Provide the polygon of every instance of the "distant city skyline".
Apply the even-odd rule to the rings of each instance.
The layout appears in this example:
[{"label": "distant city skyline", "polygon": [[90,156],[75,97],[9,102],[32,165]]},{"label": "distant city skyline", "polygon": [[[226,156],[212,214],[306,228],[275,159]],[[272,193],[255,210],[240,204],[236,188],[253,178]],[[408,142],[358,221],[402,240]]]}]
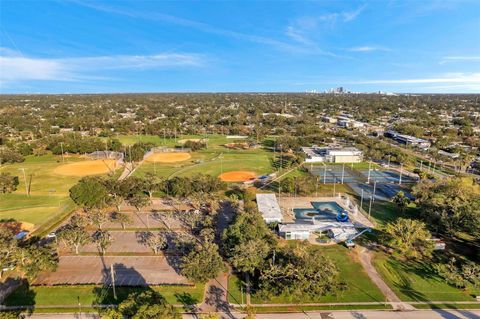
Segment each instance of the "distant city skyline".
[{"label": "distant city skyline", "polygon": [[150,92],[321,92],[339,87],[352,92],[441,93],[480,93],[480,2],[472,0],[444,1],[251,1],[189,1],[175,2],[153,1],[21,1],[1,0],[0,5],[0,93],[127,93]]}]

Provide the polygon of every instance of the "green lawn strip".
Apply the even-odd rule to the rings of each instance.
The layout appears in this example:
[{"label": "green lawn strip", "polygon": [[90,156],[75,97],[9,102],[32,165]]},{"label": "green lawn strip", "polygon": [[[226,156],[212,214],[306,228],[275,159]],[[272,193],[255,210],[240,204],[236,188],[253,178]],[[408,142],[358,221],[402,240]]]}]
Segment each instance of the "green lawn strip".
[{"label": "green lawn strip", "polygon": [[280,313],[299,312],[321,310],[326,310],[324,311],[333,310],[391,310],[393,306],[389,305],[364,305],[361,304],[357,305],[335,305],[327,306],[329,305],[321,306],[292,306],[258,307],[253,307],[256,314],[257,313]]},{"label": "green lawn strip", "polygon": [[[242,302],[241,288],[242,284],[245,288],[243,281],[236,275],[230,275],[228,278],[228,299],[229,303],[236,304],[241,304]],[[245,304],[245,289],[243,289],[243,301]]]},{"label": "green lawn strip", "polygon": [[[324,296],[319,296],[315,298],[304,297],[300,300],[296,300],[286,296],[282,295],[268,299],[261,299],[252,294],[251,299],[251,304],[266,304],[270,303],[275,304],[302,303],[320,303],[343,302],[384,302],[385,298],[376,286],[372,283],[367,275],[364,271],[360,263],[354,260],[348,249],[339,245],[322,247],[322,251],[325,255],[333,260],[340,270],[341,277],[347,284],[347,290],[339,293],[337,296],[330,295]],[[239,303],[241,299],[239,284],[241,282],[234,276],[229,277],[229,301],[232,303]]]},{"label": "green lawn strip", "polygon": [[447,302],[448,303],[434,304],[418,304],[412,305],[417,309],[480,309],[480,303],[458,304],[449,303]]},{"label": "green lawn strip", "polygon": [[98,296],[102,294],[102,304],[118,304],[127,297],[130,293],[135,292],[142,291],[146,289],[152,289],[163,295],[169,303],[179,305],[200,303],[203,299],[204,289],[204,285],[197,284],[195,287],[183,286],[162,286],[140,287],[117,287],[117,301],[113,297],[112,288],[104,289],[100,286],[90,285],[68,286],[31,286],[29,290],[25,285],[21,287],[8,296],[4,303],[7,306],[25,306],[66,307],[78,307],[79,302],[83,307],[90,307],[97,304]]},{"label": "green lawn strip", "polygon": [[382,254],[377,254],[374,263],[375,267],[385,281],[401,300],[406,301],[466,301],[475,301],[473,295],[480,295],[480,289],[474,290],[472,286],[464,290],[456,288],[448,284],[434,272],[429,263],[421,263],[405,262],[399,261]]}]

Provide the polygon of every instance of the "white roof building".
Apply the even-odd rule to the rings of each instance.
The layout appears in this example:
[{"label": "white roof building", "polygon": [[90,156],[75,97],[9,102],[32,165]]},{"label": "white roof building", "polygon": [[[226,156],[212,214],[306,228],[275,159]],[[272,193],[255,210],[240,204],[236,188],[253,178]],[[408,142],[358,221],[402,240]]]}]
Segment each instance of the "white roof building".
[{"label": "white roof building", "polygon": [[256,197],[258,209],[266,223],[278,222],[278,223],[282,222],[283,218],[280,207],[277,201],[275,194],[256,194]]},{"label": "white roof building", "polygon": [[321,147],[315,147],[302,147],[302,150],[306,155],[305,163],[309,163],[322,162],[345,163],[355,163],[363,161],[363,152],[358,149],[354,147],[337,148]]}]

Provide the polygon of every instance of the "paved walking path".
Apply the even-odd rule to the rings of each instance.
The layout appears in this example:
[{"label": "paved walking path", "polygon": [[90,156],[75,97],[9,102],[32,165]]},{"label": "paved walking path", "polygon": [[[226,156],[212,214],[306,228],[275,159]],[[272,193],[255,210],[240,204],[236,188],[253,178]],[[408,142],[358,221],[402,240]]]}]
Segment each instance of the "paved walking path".
[{"label": "paved walking path", "polygon": [[395,310],[414,310],[415,308],[409,304],[401,301],[401,300],[390,288],[384,281],[372,264],[371,260],[372,256],[371,252],[365,247],[360,247],[359,251],[357,250],[359,256],[360,262],[370,278],[375,285],[379,288],[386,298],[392,305]]},{"label": "paved walking path", "polygon": [[233,315],[234,307],[228,303],[228,273],[222,272],[216,278],[209,281],[206,286],[205,297],[203,303],[198,306],[199,312],[204,313],[210,313],[214,312],[219,314],[222,319],[230,319],[237,318]]},{"label": "paved walking path", "polygon": [[128,162],[126,162],[124,166],[124,170],[118,179],[119,180],[123,180],[131,175],[135,170],[135,169],[141,165],[143,161],[136,165],[138,166],[133,167],[132,163]]},{"label": "paved walking path", "polygon": [[[480,319],[480,310],[423,310],[407,312],[389,311],[365,310],[360,310],[356,311],[312,311],[293,313],[256,314],[256,319]],[[75,314],[71,313],[61,314],[55,314],[35,314],[26,318],[37,319],[99,319],[100,317],[96,314]],[[236,312],[232,314],[231,319],[237,319],[245,318],[245,314]],[[200,317],[196,314],[184,314],[183,319],[197,319]]]}]

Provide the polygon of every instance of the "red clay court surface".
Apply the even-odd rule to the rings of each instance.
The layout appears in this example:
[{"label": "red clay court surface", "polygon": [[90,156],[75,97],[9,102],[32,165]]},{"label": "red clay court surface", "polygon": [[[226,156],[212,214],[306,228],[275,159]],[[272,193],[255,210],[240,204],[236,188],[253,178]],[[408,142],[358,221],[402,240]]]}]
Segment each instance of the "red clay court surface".
[{"label": "red clay court surface", "polygon": [[186,278],[178,274],[168,263],[165,257],[155,256],[144,257],[134,256],[108,256],[104,257],[94,256],[61,256],[57,272],[42,272],[33,283],[35,285],[57,285],[88,284],[102,284],[111,282],[110,266],[114,264],[115,284],[118,286],[140,286],[165,284],[180,285],[191,284]]}]

